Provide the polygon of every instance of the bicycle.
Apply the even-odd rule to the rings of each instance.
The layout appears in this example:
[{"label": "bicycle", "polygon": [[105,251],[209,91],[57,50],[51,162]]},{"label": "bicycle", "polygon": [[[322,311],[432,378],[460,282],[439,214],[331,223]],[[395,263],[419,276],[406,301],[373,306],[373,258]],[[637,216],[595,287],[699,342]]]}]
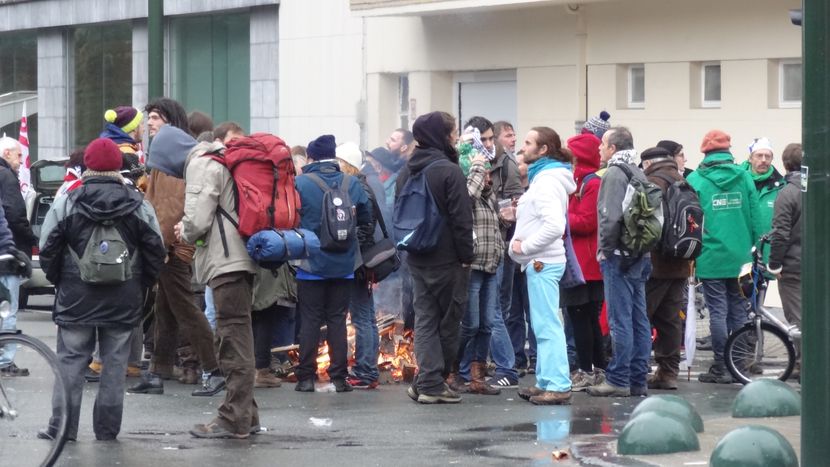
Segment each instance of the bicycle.
[{"label": "bicycle", "polygon": [[744,294],[750,301],[748,312],[749,321],[742,327],[731,334],[726,343],[724,354],[725,364],[735,380],[747,384],[757,379],[772,378],[786,381],[794,369],[797,357],[795,343],[801,340],[801,333],[797,326],[784,323],[763,305],[769,280],[764,275],[767,270],[763,260],[764,245],[770,242],[769,235],[764,235],[752,250],[752,262],[748,271],[742,271],[740,282]]},{"label": "bicycle", "polygon": [[[0,370],[11,367],[12,363],[29,371],[29,375],[23,376],[0,372],[0,463],[17,466],[26,465],[52,466],[60,455],[65,443],[68,418],[68,393],[61,374],[57,356],[45,343],[18,330],[12,331],[2,331],[2,322],[10,317],[10,291],[0,282]],[[20,261],[10,254],[2,254],[0,262]],[[13,361],[6,354],[14,351]],[[48,429],[41,430],[48,423]]]}]

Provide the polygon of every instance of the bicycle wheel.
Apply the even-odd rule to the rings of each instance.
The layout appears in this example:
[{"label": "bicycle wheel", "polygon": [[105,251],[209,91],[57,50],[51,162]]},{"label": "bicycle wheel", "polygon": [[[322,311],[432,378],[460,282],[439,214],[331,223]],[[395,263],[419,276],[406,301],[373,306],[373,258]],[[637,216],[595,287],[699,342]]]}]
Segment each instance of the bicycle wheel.
[{"label": "bicycle wheel", "polygon": [[14,353],[15,372],[8,371],[13,367],[6,363],[6,371],[0,371],[0,457],[4,464],[19,466],[52,466],[58,458],[64,446],[68,419],[68,396],[55,353],[39,340],[22,334],[0,334],[0,348],[7,357],[10,350]]},{"label": "bicycle wheel", "polygon": [[755,323],[749,323],[730,335],[725,346],[724,357],[725,363],[732,376],[743,384],[747,384],[758,379],[778,379],[785,382],[794,368],[796,357],[795,349],[787,334],[770,323],[762,322],[760,335],[757,330]]}]

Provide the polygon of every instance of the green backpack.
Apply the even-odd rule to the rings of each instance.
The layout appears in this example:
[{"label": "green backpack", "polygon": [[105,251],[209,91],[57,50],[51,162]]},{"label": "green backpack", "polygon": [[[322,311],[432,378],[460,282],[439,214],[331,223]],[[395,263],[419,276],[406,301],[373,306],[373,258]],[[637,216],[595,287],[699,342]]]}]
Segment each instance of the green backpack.
[{"label": "green backpack", "polygon": [[[662,191],[657,185],[634,177],[630,168],[625,164],[614,165],[624,171],[629,181],[623,207],[623,226],[621,242],[625,248],[635,256],[639,256],[656,248],[661,239],[663,219],[662,204]],[[625,201],[629,201],[626,206]]]},{"label": "green backpack", "polygon": [[111,285],[125,282],[132,277],[132,268],[133,262],[126,243],[116,226],[121,220],[120,219],[104,221],[96,224],[80,258],[70,246],[69,251],[79,268],[81,280],[86,283],[98,285]]}]

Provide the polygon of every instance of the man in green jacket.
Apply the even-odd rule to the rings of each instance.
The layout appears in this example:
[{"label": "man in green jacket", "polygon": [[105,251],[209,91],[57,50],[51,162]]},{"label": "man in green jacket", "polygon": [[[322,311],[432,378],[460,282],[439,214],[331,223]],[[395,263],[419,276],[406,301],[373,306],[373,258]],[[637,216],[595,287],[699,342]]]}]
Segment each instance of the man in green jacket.
[{"label": "man in green jacket", "polygon": [[741,326],[746,319],[746,301],[739,287],[738,278],[742,265],[751,261],[751,248],[763,232],[757,191],[749,173],[736,165],[730,151],[731,137],[720,130],[712,130],[704,137],[700,150],[706,156],[696,171],[689,176],[688,181],[698,193],[704,215],[703,249],[696,263],[696,275],[702,280],[705,300],[710,312],[710,329],[714,354],[714,363],[708,372],[699,376],[700,382],[729,384],[733,381],[724,364],[724,349],[728,334]]},{"label": "man in green jacket", "polygon": [[[786,184],[784,178],[772,164],[773,158],[773,151],[771,143],[767,137],[761,137],[753,140],[749,147],[750,157],[740,166],[749,173],[753,180],[759,197],[759,207],[762,230],[761,234],[768,233],[771,229],[775,201],[780,191]],[[769,246],[764,250],[764,259],[767,263],[769,256]]]}]

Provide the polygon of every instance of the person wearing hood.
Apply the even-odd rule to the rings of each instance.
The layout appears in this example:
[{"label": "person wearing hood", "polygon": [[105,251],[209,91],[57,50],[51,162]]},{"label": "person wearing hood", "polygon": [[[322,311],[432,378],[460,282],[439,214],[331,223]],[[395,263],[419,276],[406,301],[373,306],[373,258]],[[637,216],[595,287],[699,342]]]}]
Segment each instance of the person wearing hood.
[{"label": "person wearing hood", "polygon": [[607,365],[603,344],[599,318],[604,300],[602,274],[596,258],[598,225],[597,216],[597,200],[600,189],[601,179],[596,173],[600,165],[599,147],[602,142],[592,133],[583,133],[568,139],[567,145],[574,158],[574,177],[577,187],[575,192],[570,196],[568,206],[568,219],[574,250],[586,283],[580,286],[561,290],[560,303],[572,324],[579,369],[575,373],[572,381],[573,391],[582,391],[604,380],[604,370]]},{"label": "person wearing hood", "polygon": [[[210,154],[222,154],[226,147],[220,142],[202,142],[194,145],[193,137],[176,128],[160,127],[155,139],[162,138],[162,147],[169,158],[162,157],[157,166],[151,157],[150,166],[175,177],[184,175],[185,185],[183,218],[174,228],[175,239],[183,243],[196,246],[193,258],[193,274],[197,283],[206,284],[212,289],[216,317],[215,350],[219,368],[204,379],[202,392],[194,395],[213,395],[226,388],[225,398],[218,407],[216,417],[208,423],[194,425],[189,434],[197,438],[220,438],[243,439],[260,430],[258,411],[253,392],[256,375],[251,312],[253,299],[253,277],[257,267],[248,254],[244,240],[233,223],[237,220],[236,190],[232,175],[225,165],[213,158]],[[156,149],[154,140],[152,150]]]},{"label": "person wearing hood", "polygon": [[[768,138],[762,137],[753,140],[749,147],[749,158],[740,165],[751,175],[758,194],[761,234],[769,232],[771,228],[775,201],[780,191],[787,183],[784,178],[772,164],[774,157],[772,145]],[[769,247],[766,247],[764,252],[764,261],[768,263],[769,253]]]},{"label": "person wearing hood", "polygon": [[[69,424],[66,437],[73,440],[77,438],[85,370],[98,340],[101,358],[104,366],[93,413],[93,428],[97,440],[115,440],[121,427],[130,335],[142,318],[143,291],[155,283],[164,259],[165,251],[159,226],[152,206],[136,191],[125,185],[119,172],[122,164],[121,152],[111,140],[99,137],[88,145],[84,157],[83,186],[65,196],[55,199],[42,225],[40,241],[40,261],[48,279],[56,288],[53,320],[58,326],[57,353],[69,396]],[[82,280],[78,257],[83,255],[96,227],[104,222],[114,222],[129,251],[132,264],[132,276],[116,284],[101,285]],[[51,424],[37,436],[54,438],[57,429]],[[105,244],[101,243],[101,250],[106,254]]]},{"label": "person wearing hood", "polygon": [[533,127],[526,136],[523,148],[524,158],[528,165],[529,189],[518,201],[515,233],[509,244],[510,256],[526,274],[532,327],[536,338],[537,346],[536,385],[519,389],[519,396],[535,405],[570,405],[571,393],[571,382],[564,325],[559,316],[559,282],[565,271],[566,254],[563,240],[567,222],[568,198],[577,189],[571,169],[572,155],[568,149],[562,147],[560,137],[553,129],[546,127]]},{"label": "person wearing hood", "polygon": [[[297,271],[298,312],[301,317],[299,341],[300,362],[295,372],[298,380],[295,390],[301,392],[315,392],[314,382],[317,372],[317,357],[321,325],[327,325],[327,338],[330,360],[328,373],[337,392],[348,392],[354,390],[348,381],[347,333],[346,318],[355,276],[356,265],[360,265],[358,239],[350,239],[347,250],[342,252],[322,250],[301,263]],[[364,231],[362,227],[372,223],[371,207],[368,196],[357,177],[346,177],[336,160],[336,144],[334,135],[323,135],[309,143],[307,150],[309,164],[303,167],[303,174],[296,178],[295,184],[301,200],[300,227],[312,231],[319,237],[324,226],[323,221],[325,192],[320,184],[324,183],[329,188],[339,187],[348,193],[356,220],[356,229]]]},{"label": "person wearing hood", "polygon": [[[177,239],[173,227],[180,222],[184,215],[185,192],[184,169],[186,156],[197,144],[195,139],[181,129],[166,124],[158,131],[150,147],[154,157],[147,162],[150,172],[146,198],[155,208],[167,253],[167,259],[161,271],[155,301],[154,349],[149,370],[138,384],[128,389],[130,393],[151,394],[163,394],[163,379],[172,379],[176,357],[177,340],[180,330],[198,358],[204,373],[218,373],[219,368],[213,346],[213,334],[207,319],[196,304],[191,286],[193,258],[196,248]],[[217,377],[212,386],[194,391],[193,396],[208,396],[220,391],[225,384]],[[185,368],[181,380],[195,385],[202,373],[193,368]]]},{"label": "person wearing hood", "polygon": [[415,352],[419,367],[417,379],[407,391],[408,396],[416,402],[427,404],[461,402],[460,396],[446,384],[449,374],[458,372],[459,325],[467,304],[471,262],[475,261],[472,206],[467,187],[467,182],[459,166],[456,146],[458,135],[455,117],[445,112],[432,112],[419,117],[412,126],[417,146],[397,180],[397,193],[401,192],[410,175],[424,171],[426,182],[444,222],[438,245],[428,253],[409,253],[406,259],[413,280]]},{"label": "person wearing hood", "polygon": [[146,190],[146,178],[142,161],[143,155],[141,148],[143,129],[143,114],[140,110],[130,106],[119,106],[114,109],[107,110],[104,115],[106,123],[100,137],[112,140],[119,148],[122,154],[122,164],[121,173],[127,180],[142,191]]},{"label": "person wearing hood", "polygon": [[649,254],[635,255],[626,249],[622,241],[624,209],[623,203],[630,184],[628,173],[642,183],[647,183],[646,177],[636,164],[637,152],[634,148],[633,137],[626,127],[614,127],[604,133],[599,148],[601,159],[607,168],[602,178],[598,200],[598,249],[597,254],[604,281],[604,290],[608,319],[613,338],[613,357],[606,370],[606,377],[603,383],[589,387],[588,395],[601,397],[647,396],[647,382],[648,362],[651,349],[651,329],[646,310],[645,285],[650,275],[652,268]]},{"label": "person wearing hood", "polygon": [[700,373],[699,378],[700,382],[730,384],[732,379],[724,364],[724,349],[729,333],[741,327],[745,321],[747,303],[741,291],[738,279],[742,266],[752,261],[751,250],[764,231],[761,221],[757,189],[750,173],[736,164],[730,150],[732,138],[721,130],[711,130],[704,137],[699,150],[705,155],[697,170],[689,176],[688,181],[698,194],[705,219],[702,251],[695,264],[696,275],[702,282],[705,301],[710,313],[710,325],[714,362],[707,373]]}]

